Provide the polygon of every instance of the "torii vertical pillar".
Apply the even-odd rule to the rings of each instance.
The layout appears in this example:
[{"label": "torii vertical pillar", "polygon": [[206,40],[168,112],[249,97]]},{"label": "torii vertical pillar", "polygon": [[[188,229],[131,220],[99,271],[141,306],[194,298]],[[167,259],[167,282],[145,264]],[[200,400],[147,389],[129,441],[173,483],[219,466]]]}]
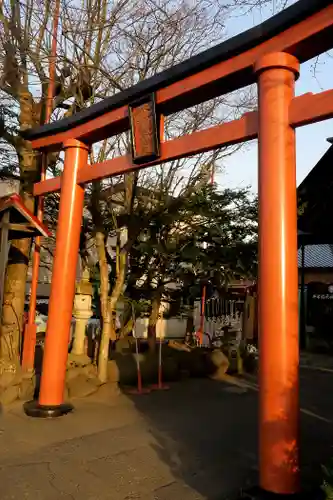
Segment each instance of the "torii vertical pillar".
[{"label": "torii vertical pillar", "polygon": [[52,279],[48,318],[39,401],[26,403],[24,409],[28,416],[47,418],[60,416],[71,411],[72,406],[63,402],[70,330],[72,315],[78,254],[84,201],[84,188],[76,183],[79,169],[87,163],[88,153],[88,147],[76,139],[68,141],[64,144],[65,156],[64,169],[62,177],[60,205]]},{"label": "torii vertical pillar", "polygon": [[260,359],[259,363],[260,397],[259,420],[259,462],[261,491],[284,495],[292,495],[299,492],[298,435],[299,409],[299,385],[298,380],[299,358],[298,325],[297,224],[295,131],[289,126],[289,107],[294,94],[295,81],[299,72],[299,64],[296,58],[286,53],[272,53],[262,57],[255,66],[258,79],[259,107],[259,133],[258,137],[259,157],[259,345]]}]

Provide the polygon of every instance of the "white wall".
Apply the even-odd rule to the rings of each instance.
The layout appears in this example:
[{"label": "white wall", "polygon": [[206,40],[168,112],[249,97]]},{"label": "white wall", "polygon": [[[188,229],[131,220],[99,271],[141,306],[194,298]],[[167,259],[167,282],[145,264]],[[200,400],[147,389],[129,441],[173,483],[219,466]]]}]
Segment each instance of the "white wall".
[{"label": "white wall", "polygon": [[14,194],[18,194],[19,192],[19,188],[20,182],[17,180],[12,179],[8,180],[0,181],[0,198]]},{"label": "white wall", "polygon": [[[156,332],[157,338],[184,338],[186,331],[186,325],[187,321],[186,317],[175,318],[165,319],[161,318],[157,321],[156,328]],[[204,327],[204,332],[207,332],[211,337],[224,326],[225,322],[221,319],[215,321],[207,320],[205,318]],[[136,322],[136,335],[140,338],[147,338],[148,330],[148,318],[139,318]],[[200,326],[200,301],[195,302],[194,321],[195,331],[198,331]],[[206,344],[208,339],[207,338],[202,341]],[[242,320],[240,320],[240,327],[242,324]]]}]

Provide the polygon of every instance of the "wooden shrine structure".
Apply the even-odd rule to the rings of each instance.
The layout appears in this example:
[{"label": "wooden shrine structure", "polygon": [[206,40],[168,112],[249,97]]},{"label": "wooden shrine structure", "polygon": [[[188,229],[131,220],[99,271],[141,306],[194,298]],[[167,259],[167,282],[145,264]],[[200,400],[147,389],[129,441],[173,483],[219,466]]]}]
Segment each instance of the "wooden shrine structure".
[{"label": "wooden shrine structure", "polygon": [[46,226],[39,221],[27,208],[19,195],[15,193],[4,197],[0,198],[0,278],[0,312],[2,312],[4,292],[6,267],[8,258],[9,246],[11,240],[37,236],[49,237],[50,234]]}]

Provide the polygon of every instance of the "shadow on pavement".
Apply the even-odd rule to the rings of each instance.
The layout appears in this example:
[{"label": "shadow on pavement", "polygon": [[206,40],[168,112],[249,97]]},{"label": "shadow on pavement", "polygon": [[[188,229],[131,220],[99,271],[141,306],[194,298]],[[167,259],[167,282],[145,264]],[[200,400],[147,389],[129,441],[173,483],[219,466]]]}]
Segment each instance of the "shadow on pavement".
[{"label": "shadow on pavement", "polygon": [[183,482],[206,499],[226,498],[237,494],[241,487],[252,484],[256,475],[256,463],[257,441],[256,435],[257,417],[256,395],[251,392],[246,392],[224,383],[200,379],[173,384],[169,391],[157,391],[145,396],[137,396],[133,398],[136,407],[150,424],[152,433],[157,443],[156,450],[159,456],[170,468],[175,478]]},{"label": "shadow on pavement", "polygon": [[[136,396],[132,398],[136,407],[150,424],[152,433],[157,443],[156,450],[159,456],[170,468],[175,478],[183,482],[207,500],[236,497],[241,488],[245,488],[257,482],[257,415],[258,393],[251,390],[244,392],[223,382],[218,382],[205,379],[197,379],[171,385],[170,391],[153,392],[148,395]],[[318,491],[322,479],[321,466],[332,456],[333,426],[328,423],[321,422],[313,415],[301,415],[301,458],[302,484],[304,488]],[[276,422],[268,422],[272,436],[276,434]]]}]

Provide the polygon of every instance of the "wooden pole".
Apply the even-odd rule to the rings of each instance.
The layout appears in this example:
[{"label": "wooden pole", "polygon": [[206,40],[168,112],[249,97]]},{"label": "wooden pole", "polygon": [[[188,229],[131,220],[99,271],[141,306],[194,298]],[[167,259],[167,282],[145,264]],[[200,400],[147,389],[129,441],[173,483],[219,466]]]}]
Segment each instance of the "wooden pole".
[{"label": "wooden pole", "polygon": [[299,492],[298,433],[299,409],[299,382],[298,378],[299,358],[298,325],[297,221],[295,141],[295,132],[289,123],[289,108],[294,95],[295,78],[299,70],[299,64],[296,58],[286,53],[272,53],[262,57],[255,66],[258,78],[259,102],[259,301],[259,371],[260,393],[259,428],[260,441],[259,450],[260,487],[264,490],[277,494],[293,494]]},{"label": "wooden pole", "polygon": [[203,287],[201,299],[200,321],[199,334],[199,345],[202,346],[203,344],[204,327],[205,319],[206,296],[206,285],[203,286]]},{"label": "wooden pole", "polygon": [[128,394],[135,395],[142,395],[151,393],[150,388],[144,387],[143,388],[142,377],[140,358],[140,340],[136,333],[136,315],[134,305],[132,302],[132,322],[133,320],[132,332],[135,343],[136,364],[137,372],[137,388],[131,388],[126,391]]},{"label": "wooden pole", "polygon": [[4,292],[5,282],[5,278],[6,268],[8,256],[8,234],[9,218],[10,214],[8,210],[4,212],[1,223],[0,256],[0,318],[2,313]]},{"label": "wooden pole", "polygon": [[68,412],[72,407],[63,403],[66,368],[75,286],[76,273],[81,227],[84,199],[84,188],[77,184],[78,171],[88,162],[88,147],[75,139],[68,141],[64,144],[65,156],[58,225],[57,231],[55,255],[53,267],[52,281],[48,320],[46,335],[40,391],[38,404],[26,404],[24,408],[28,415],[42,417],[56,417]]}]

